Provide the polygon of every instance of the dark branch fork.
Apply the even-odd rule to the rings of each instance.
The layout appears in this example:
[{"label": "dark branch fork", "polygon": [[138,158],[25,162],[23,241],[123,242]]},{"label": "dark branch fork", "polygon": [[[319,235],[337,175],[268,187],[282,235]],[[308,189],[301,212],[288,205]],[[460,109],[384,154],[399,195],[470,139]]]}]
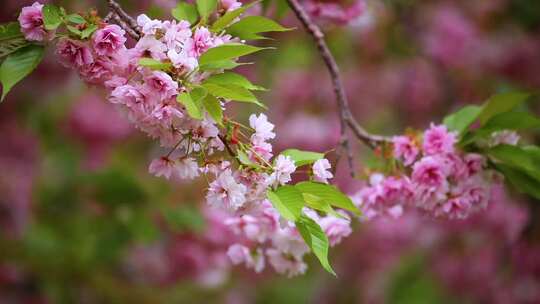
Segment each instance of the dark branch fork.
[{"label": "dark branch fork", "polygon": [[288,4],[304,27],[314,40],[331,77],[339,112],[341,131],[341,136],[339,144],[341,148],[347,152],[351,173],[354,177],[354,172],[352,164],[352,154],[349,141],[347,134],[348,127],[358,139],[368,146],[373,149],[379,145],[391,141],[388,137],[370,134],[355,120],[349,107],[347,97],[343,83],[341,79],[338,65],[329,48],[324,39],[324,35],[318,26],[313,22],[300,3],[296,0],[287,0]]},{"label": "dark branch fork", "polygon": [[120,5],[114,0],[108,0],[108,3],[110,11],[108,15],[105,17],[104,21],[107,22],[112,19],[121,27],[133,38],[137,40],[142,36],[140,28],[137,23],[135,19],[125,12]]}]

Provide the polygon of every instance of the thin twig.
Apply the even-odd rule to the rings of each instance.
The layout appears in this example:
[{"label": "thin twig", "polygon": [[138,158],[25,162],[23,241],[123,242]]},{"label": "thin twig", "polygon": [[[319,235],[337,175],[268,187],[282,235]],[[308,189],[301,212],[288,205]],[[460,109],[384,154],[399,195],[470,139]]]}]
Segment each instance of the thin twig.
[{"label": "thin twig", "polygon": [[115,13],[112,14],[112,19],[122,28],[134,39],[136,40],[140,39],[140,35],[136,32],[121,18]]},{"label": "thin twig", "polygon": [[223,135],[219,134],[218,133],[218,138],[222,141],[228,152],[232,157],[236,158],[236,154],[232,149],[228,143],[226,139]]},{"label": "thin twig", "polygon": [[142,36],[141,34],[141,30],[137,23],[135,19],[125,12],[118,2],[114,0],[108,0],[108,4],[110,9],[117,17],[111,16],[118,22],[120,26],[130,34],[134,39],[138,39]]},{"label": "thin twig", "polygon": [[[348,102],[344,86],[340,76],[339,68],[329,48],[324,39],[324,35],[318,26],[313,22],[300,3],[296,0],[287,0],[288,4],[304,27],[314,40],[331,77],[338,107],[341,129],[339,146],[346,151],[349,162],[350,172],[354,172],[352,166],[352,154],[348,137],[345,129],[350,128],[358,139],[371,148],[375,148],[378,145],[390,140],[384,136],[374,135],[369,133],[353,118]],[[338,152],[338,159],[342,153]]]},{"label": "thin twig", "polygon": [[109,12],[103,19],[103,22],[108,23],[113,17],[113,12]]}]

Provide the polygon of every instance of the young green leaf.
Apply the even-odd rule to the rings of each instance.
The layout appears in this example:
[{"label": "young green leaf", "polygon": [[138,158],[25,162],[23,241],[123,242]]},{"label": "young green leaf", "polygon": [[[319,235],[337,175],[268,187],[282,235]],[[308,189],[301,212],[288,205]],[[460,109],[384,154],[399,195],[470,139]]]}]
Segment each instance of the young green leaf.
[{"label": "young green leaf", "polygon": [[507,112],[511,110],[521,103],[527,100],[530,95],[525,93],[515,92],[508,92],[492,96],[484,105],[482,111],[479,115],[479,119],[482,125],[483,125],[490,119],[494,116],[501,113]]},{"label": "young green leaf", "polygon": [[217,98],[209,94],[204,98],[202,99],[202,103],[204,107],[209,114],[215,122],[221,125],[222,124],[223,116],[223,110],[219,101]]},{"label": "young green leaf", "polygon": [[284,27],[272,20],[265,17],[259,16],[248,16],[233,24],[227,28],[227,32],[232,35],[239,38],[244,39],[260,39],[265,38],[257,34],[259,33],[270,32],[279,32],[292,30],[292,29]]},{"label": "young green leaf", "polygon": [[518,191],[522,193],[526,193],[537,199],[540,199],[540,182],[522,171],[514,168],[510,166],[503,164],[499,163],[495,165],[496,169],[504,175],[506,180],[510,182]]},{"label": "young green leaf", "polygon": [[98,28],[97,25],[93,24],[89,24],[87,28],[81,31],[81,35],[80,35],[82,39],[86,39],[90,37]]},{"label": "young green leaf", "polygon": [[329,203],[321,198],[317,196],[307,193],[303,193],[303,196],[306,206],[312,209],[317,210],[336,217],[346,219],[346,217],[339,213],[335,211]]},{"label": "young green leaf", "polygon": [[243,76],[239,74],[231,72],[223,72],[225,73],[217,74],[213,75],[206,80],[207,83],[212,83],[224,85],[230,84],[237,85],[246,89],[251,90],[265,90],[265,88],[253,84]]},{"label": "young green leaf", "polygon": [[188,21],[190,24],[194,24],[197,20],[199,15],[197,9],[195,5],[183,2],[180,2],[171,12],[172,16],[179,21],[184,20]]},{"label": "young green leaf", "polygon": [[238,149],[237,152],[237,158],[240,162],[242,164],[249,167],[256,168],[260,168],[260,166],[251,160],[247,154],[242,150]]},{"label": "young green leaf", "polygon": [[193,99],[191,95],[189,93],[185,92],[183,93],[178,95],[177,100],[185,106],[187,111],[190,116],[191,117],[198,120],[202,120],[203,118],[203,114],[201,110],[200,104],[198,103],[198,99]]},{"label": "young green leaf", "polygon": [[217,0],[197,0],[196,3],[199,14],[203,20],[206,20],[211,13],[216,10],[217,4]]},{"label": "young green leaf", "polygon": [[324,154],[322,153],[312,152],[308,151],[304,151],[296,149],[288,149],[280,153],[285,156],[290,156],[293,161],[294,161],[296,166],[301,166],[311,164],[320,159],[324,158]]},{"label": "young green leaf", "polygon": [[277,209],[281,216],[286,219],[290,221],[296,221],[300,217],[302,209],[304,206],[304,201],[302,195],[294,186],[287,185],[278,187],[276,190],[267,189],[267,196],[273,206]]},{"label": "young green leaf", "polygon": [[225,28],[232,22],[249,8],[255,4],[259,2],[258,0],[247,5],[245,5],[239,8],[232,11],[227,12],[213,23],[211,30],[214,32],[218,32],[224,29]]},{"label": "young green leaf", "polygon": [[219,85],[214,83],[210,83],[206,82],[201,85],[208,90],[209,94],[219,98],[223,98],[243,102],[253,103],[265,108],[265,106],[257,100],[257,98],[248,90],[242,87],[235,85],[231,84],[227,85]]},{"label": "young green leaf", "polygon": [[198,66],[200,71],[224,70],[233,69],[239,66],[243,65],[252,64],[250,63],[238,63],[232,60],[221,60],[217,61],[214,61],[206,64],[202,64]]},{"label": "young green leaf", "polygon": [[202,65],[218,61],[221,61],[247,55],[264,49],[266,48],[262,48],[244,44],[236,43],[228,43],[210,49],[201,55],[199,59],[199,64]]},{"label": "young green leaf", "polygon": [[482,107],[474,105],[470,105],[464,107],[456,112],[444,118],[443,123],[447,126],[449,130],[456,131],[460,134],[467,130],[468,127],[475,121],[482,110]]},{"label": "young green leaf", "polygon": [[525,149],[521,147],[510,145],[498,145],[488,150],[487,153],[491,158],[515,169],[519,170],[540,182],[540,152],[536,149]]},{"label": "young green leaf", "polygon": [[16,84],[33,71],[42,60],[44,52],[44,48],[41,46],[33,45],[29,45],[9,55],[4,61],[0,67],[0,82],[2,85],[2,96],[0,101],[2,101],[15,84]]},{"label": "young green leaf", "polygon": [[79,24],[87,23],[86,22],[86,21],[81,15],[77,14],[71,14],[67,16],[67,20],[72,23]]},{"label": "young green leaf", "polygon": [[0,27],[0,42],[2,42],[6,40],[23,37],[23,34],[21,33],[20,26],[18,22],[9,22],[11,23],[1,24]]},{"label": "young green leaf", "polygon": [[163,62],[156,60],[152,58],[142,58],[140,59],[139,60],[138,65],[143,66],[149,68],[153,70],[166,70],[171,69],[172,65],[171,63]]},{"label": "young green leaf", "polygon": [[303,214],[302,214],[295,224],[297,229],[308,246],[318,259],[325,270],[334,275],[336,274],[329,262],[328,257],[329,247],[329,243],[328,239],[326,235],[320,226],[312,219]]},{"label": "young green leaf", "polygon": [[23,37],[18,37],[20,38],[14,38],[6,40],[0,41],[0,59],[13,53],[20,49],[29,45],[31,44]]},{"label": "young green leaf", "polygon": [[52,4],[45,4],[43,7],[42,11],[43,17],[43,23],[46,30],[54,30],[58,28],[58,27],[62,22],[62,14],[60,8]]},{"label": "young green leaf", "polygon": [[296,184],[295,186],[300,192],[309,194],[314,195],[319,197],[331,205],[335,207],[344,209],[352,212],[356,214],[361,213],[358,209],[353,203],[350,198],[337,189],[335,186],[314,182],[310,182],[306,181]]}]

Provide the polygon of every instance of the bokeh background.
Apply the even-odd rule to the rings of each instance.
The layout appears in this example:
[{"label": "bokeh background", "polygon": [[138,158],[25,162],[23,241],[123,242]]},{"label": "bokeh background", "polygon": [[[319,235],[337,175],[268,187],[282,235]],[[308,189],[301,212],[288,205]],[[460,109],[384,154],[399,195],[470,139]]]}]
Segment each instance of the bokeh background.
[{"label": "bokeh background", "polygon": [[[398,220],[382,219],[355,224],[354,233],[330,253],[338,279],[326,273],[312,258],[306,275],[289,279],[269,271],[258,274],[229,264],[225,252],[233,237],[219,221],[219,214],[204,207],[204,180],[192,183],[169,182],[146,173],[149,160],[160,153],[158,146],[131,127],[123,115],[106,102],[103,90],[84,85],[74,74],[59,65],[51,53],[33,75],[15,88],[0,106],[0,303],[401,303],[540,303],[540,203],[502,188],[495,190],[488,210],[463,221],[432,220],[410,212]],[[368,129],[382,134],[397,134],[409,127],[422,129],[462,105],[481,102],[495,92],[518,89],[535,93],[540,87],[540,0],[327,0],[320,2],[305,0],[304,4],[326,33],[330,45],[341,66],[353,112]],[[271,36],[276,40],[260,42],[278,48],[249,58],[256,64],[241,67],[239,71],[270,90],[259,97],[270,107],[269,117],[277,126],[276,150],[292,147],[322,151],[334,149],[340,132],[330,80],[313,44],[281,0],[263,1],[256,9],[298,30]],[[175,0],[118,1],[133,15],[146,11],[153,17],[168,19]],[[34,1],[4,0],[0,1],[0,23],[15,20],[21,7]],[[93,7],[106,12],[105,1],[53,1],[74,12]],[[338,183],[352,195],[363,183],[348,178],[346,167],[338,168]],[[356,170],[361,173],[375,157],[359,145],[355,149]],[[257,108],[241,107],[228,114],[244,119]],[[533,133],[527,140],[539,142]]]}]

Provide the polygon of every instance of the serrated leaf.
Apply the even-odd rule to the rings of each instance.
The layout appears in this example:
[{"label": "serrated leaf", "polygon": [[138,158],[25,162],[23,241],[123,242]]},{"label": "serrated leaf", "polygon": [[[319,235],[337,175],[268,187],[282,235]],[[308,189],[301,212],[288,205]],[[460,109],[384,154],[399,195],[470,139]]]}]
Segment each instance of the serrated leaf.
[{"label": "serrated leaf", "polygon": [[336,274],[329,262],[328,258],[329,248],[329,243],[328,239],[326,235],[320,226],[312,219],[303,214],[299,218],[295,223],[297,229],[304,240],[308,246],[318,259],[321,264],[325,270],[332,274],[336,276]]},{"label": "serrated leaf", "polygon": [[13,87],[15,85],[33,71],[41,61],[44,53],[44,49],[42,46],[34,45],[29,45],[9,55],[4,61],[0,67],[0,82],[2,85],[2,96],[0,100],[1,102]]},{"label": "serrated leaf", "polygon": [[292,30],[290,28],[286,28],[274,21],[265,17],[259,16],[248,16],[233,24],[227,28],[227,32],[233,36],[238,37],[242,39],[258,39],[265,38],[257,34],[259,33],[272,32],[279,32]]},{"label": "serrated leaf", "polygon": [[200,105],[197,103],[197,99],[194,100],[189,93],[185,92],[178,95],[177,100],[184,105],[187,111],[189,116],[193,118],[198,120],[202,120],[203,118],[203,113],[202,113]]},{"label": "serrated leaf", "polygon": [[248,79],[241,75],[236,73],[230,72],[223,72],[225,73],[217,74],[213,75],[206,80],[207,83],[214,83],[224,85],[230,84],[237,85],[249,90],[266,90],[265,88],[252,84]]},{"label": "serrated leaf", "polygon": [[482,125],[483,125],[490,119],[494,116],[501,113],[507,112],[513,109],[518,105],[528,99],[530,95],[525,93],[517,92],[508,92],[492,96],[484,105],[482,111],[479,115],[479,119]]},{"label": "serrated leaf", "polygon": [[23,37],[19,37],[21,38],[14,38],[1,41],[0,42],[0,58],[3,58],[8,55],[15,52],[20,49],[29,45],[31,44]]},{"label": "serrated leaf", "polygon": [[295,186],[300,192],[309,194],[317,196],[327,202],[332,206],[350,211],[356,214],[360,214],[360,212],[349,197],[344,194],[334,186],[322,183],[305,181],[297,184]]},{"label": "serrated leaf", "polygon": [[293,161],[294,161],[296,166],[301,166],[311,164],[315,162],[320,159],[324,158],[324,154],[315,152],[298,150],[299,149],[288,149],[280,153],[285,156],[290,156]]},{"label": "serrated leaf", "polygon": [[180,2],[175,8],[171,10],[171,13],[174,18],[180,21],[185,20],[189,22],[190,24],[194,24],[197,20],[199,15],[197,9],[195,5],[183,2]]},{"label": "serrated leaf", "polygon": [[284,218],[290,221],[296,221],[300,217],[302,209],[304,206],[304,202],[302,194],[294,186],[287,185],[278,187],[276,190],[267,189],[267,196],[270,201],[274,207],[280,214]]},{"label": "serrated leaf", "polygon": [[211,30],[214,32],[218,32],[224,29],[225,28],[238,17],[248,9],[254,5],[260,2],[261,1],[254,1],[235,10],[227,12],[213,23]]},{"label": "serrated leaf", "polygon": [[540,199],[540,183],[532,177],[525,173],[510,166],[500,163],[495,165],[496,169],[504,175],[506,180],[520,192],[522,193],[526,193],[537,199]]},{"label": "serrated leaf", "polygon": [[222,124],[223,116],[223,110],[220,103],[218,99],[211,95],[207,95],[206,97],[202,99],[202,103],[204,107],[209,114],[215,122],[221,125]]},{"label": "serrated leaf", "polygon": [[43,23],[46,30],[55,30],[62,22],[62,16],[60,8],[52,4],[45,4],[42,9],[43,19]]},{"label": "serrated leaf", "polygon": [[244,44],[236,43],[228,43],[215,47],[211,48],[201,55],[199,59],[199,64],[203,65],[218,61],[222,61],[236,58],[257,52],[266,48],[262,48]]},{"label": "serrated leaf", "polygon": [[199,14],[203,20],[206,20],[210,14],[216,10],[217,4],[217,0],[196,0],[196,4]]},{"label": "serrated leaf", "polygon": [[86,22],[86,20],[81,15],[77,14],[71,14],[67,16],[67,20],[72,23],[79,24],[87,23]]},{"label": "serrated leaf", "polygon": [[140,58],[138,62],[138,65],[149,68],[153,70],[167,70],[171,68],[172,64],[169,62],[163,62],[150,58]]},{"label": "serrated leaf", "polygon": [[23,35],[20,29],[20,26],[18,22],[8,22],[10,23],[2,24],[0,26],[0,42],[5,41],[3,40],[8,40],[16,38],[20,38],[24,36]]},{"label": "serrated leaf", "polygon": [[444,125],[446,125],[449,130],[456,131],[460,134],[464,132],[478,117],[481,111],[482,111],[482,107],[474,105],[470,105],[464,107],[458,111],[446,117],[443,121]]},{"label": "serrated leaf", "polygon": [[498,145],[486,151],[487,155],[488,155],[497,162],[502,163],[515,169],[519,170],[540,182],[540,151],[533,148],[525,149],[521,147],[510,145]]},{"label": "serrated leaf", "polygon": [[242,102],[253,103],[265,108],[265,106],[257,100],[257,98],[248,90],[242,87],[235,85],[223,85],[212,83],[203,83],[202,86],[207,89],[210,94],[216,97],[221,98]]}]

